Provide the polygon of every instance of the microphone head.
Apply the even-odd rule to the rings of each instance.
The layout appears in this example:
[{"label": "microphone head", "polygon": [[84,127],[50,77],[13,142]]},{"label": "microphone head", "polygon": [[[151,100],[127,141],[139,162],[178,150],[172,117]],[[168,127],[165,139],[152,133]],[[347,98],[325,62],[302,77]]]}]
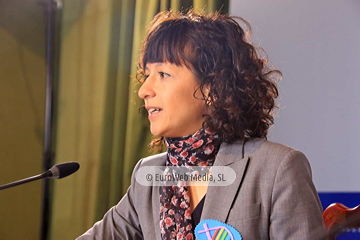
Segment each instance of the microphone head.
[{"label": "microphone head", "polygon": [[53,174],[49,177],[52,178],[56,178],[58,179],[66,177],[72,174],[77,171],[80,167],[79,163],[75,162],[64,162],[66,163],[62,163],[54,165],[53,167],[48,170]]}]

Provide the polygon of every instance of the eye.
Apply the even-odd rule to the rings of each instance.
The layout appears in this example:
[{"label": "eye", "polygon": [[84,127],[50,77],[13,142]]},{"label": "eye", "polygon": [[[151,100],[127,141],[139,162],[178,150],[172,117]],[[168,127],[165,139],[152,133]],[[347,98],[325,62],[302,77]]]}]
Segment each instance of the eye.
[{"label": "eye", "polygon": [[169,77],[170,75],[166,73],[159,71],[161,72],[158,72],[161,78]]}]

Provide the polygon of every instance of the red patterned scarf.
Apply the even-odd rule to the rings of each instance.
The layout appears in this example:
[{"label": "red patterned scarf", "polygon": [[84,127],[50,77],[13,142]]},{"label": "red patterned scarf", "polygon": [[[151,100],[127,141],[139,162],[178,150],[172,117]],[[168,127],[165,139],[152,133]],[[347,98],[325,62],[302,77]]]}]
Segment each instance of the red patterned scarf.
[{"label": "red patterned scarf", "polygon": [[[190,195],[187,186],[160,186],[160,220],[161,236],[163,240],[175,239],[180,240],[188,240],[195,239],[193,232],[190,205]],[[177,138],[166,138],[166,144],[168,148],[167,153],[167,162],[166,166],[212,166],[221,143],[219,136],[207,130],[202,129],[189,136]]]}]

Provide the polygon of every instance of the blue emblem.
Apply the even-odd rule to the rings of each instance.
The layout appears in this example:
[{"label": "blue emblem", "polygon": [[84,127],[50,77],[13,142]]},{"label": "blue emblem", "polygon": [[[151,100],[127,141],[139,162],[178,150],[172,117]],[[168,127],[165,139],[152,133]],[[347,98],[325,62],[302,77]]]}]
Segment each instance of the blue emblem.
[{"label": "blue emblem", "polygon": [[207,220],[203,220],[196,226],[195,231],[195,235],[197,240],[242,240],[242,236],[241,235],[235,228],[229,225],[219,221],[210,219],[205,219]]}]

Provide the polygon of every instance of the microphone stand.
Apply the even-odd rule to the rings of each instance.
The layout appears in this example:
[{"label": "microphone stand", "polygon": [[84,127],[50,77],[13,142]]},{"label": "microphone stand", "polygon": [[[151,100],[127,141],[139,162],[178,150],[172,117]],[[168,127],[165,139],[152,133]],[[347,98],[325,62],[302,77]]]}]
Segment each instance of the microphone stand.
[{"label": "microphone stand", "polygon": [[[53,128],[52,123],[53,123],[54,87],[54,78],[56,77],[58,69],[54,67],[57,62],[58,53],[55,48],[55,44],[58,44],[58,35],[55,34],[59,32],[56,15],[57,11],[62,9],[62,0],[45,0],[45,7],[44,5],[46,24],[46,95],[45,118],[44,143],[44,149],[43,170],[45,171],[49,169],[53,163],[53,159],[54,155],[52,151]],[[50,219],[50,192],[49,179],[45,178],[43,181],[42,194],[42,208],[40,240],[48,240],[48,235]]]},{"label": "microphone stand", "polygon": [[1,190],[15,186],[26,183],[40,179],[50,177],[52,176],[52,173],[49,171],[47,171],[41,174],[24,179],[7,184],[0,186],[0,190]]}]

